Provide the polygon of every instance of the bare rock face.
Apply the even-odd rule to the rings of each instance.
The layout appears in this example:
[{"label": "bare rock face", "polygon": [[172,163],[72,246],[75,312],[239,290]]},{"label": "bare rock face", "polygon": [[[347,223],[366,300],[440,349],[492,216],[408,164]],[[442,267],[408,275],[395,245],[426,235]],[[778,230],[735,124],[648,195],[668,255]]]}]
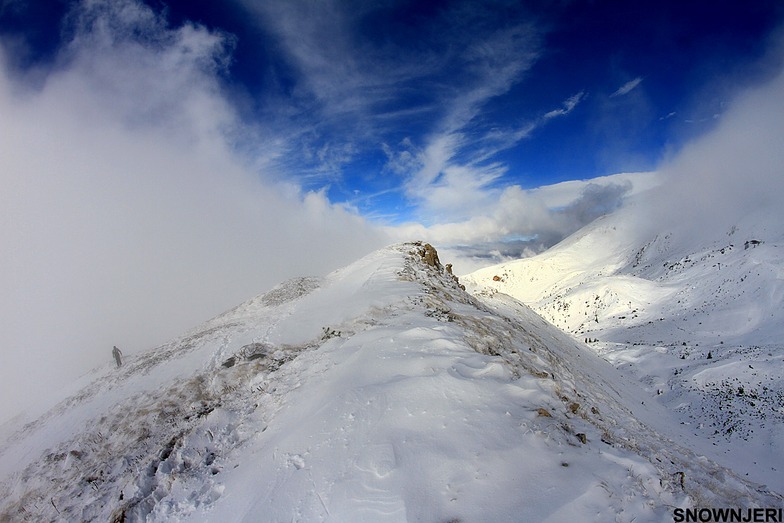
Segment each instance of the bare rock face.
[{"label": "bare rock face", "polygon": [[441,266],[436,249],[428,243],[424,243],[423,248],[422,255],[424,260],[427,265],[437,268]]},{"label": "bare rock face", "polygon": [[434,247],[428,243],[424,243],[417,242],[415,245],[419,246],[419,253],[426,265],[430,266],[438,270],[444,270],[457,284],[462,290],[465,290],[465,286],[460,283],[458,277],[453,274],[452,269],[452,264],[446,264],[446,266],[442,266],[438,257],[438,253]]}]

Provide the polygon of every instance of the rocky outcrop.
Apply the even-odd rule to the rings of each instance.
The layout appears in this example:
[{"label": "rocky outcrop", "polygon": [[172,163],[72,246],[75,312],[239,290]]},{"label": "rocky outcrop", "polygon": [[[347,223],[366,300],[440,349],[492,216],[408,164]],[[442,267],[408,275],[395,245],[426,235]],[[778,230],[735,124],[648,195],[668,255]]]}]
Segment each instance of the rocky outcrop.
[{"label": "rocky outcrop", "polygon": [[452,264],[446,264],[444,267],[440,262],[437,251],[431,244],[427,243],[418,242],[414,244],[419,246],[419,254],[426,265],[439,270],[443,270],[452,277],[452,278],[462,290],[465,290],[465,286],[460,283],[458,277],[453,274],[452,269]]},{"label": "rocky outcrop", "polygon": [[432,267],[440,268],[441,266],[436,249],[431,245],[429,243],[425,243],[422,247],[421,255],[426,264]]}]

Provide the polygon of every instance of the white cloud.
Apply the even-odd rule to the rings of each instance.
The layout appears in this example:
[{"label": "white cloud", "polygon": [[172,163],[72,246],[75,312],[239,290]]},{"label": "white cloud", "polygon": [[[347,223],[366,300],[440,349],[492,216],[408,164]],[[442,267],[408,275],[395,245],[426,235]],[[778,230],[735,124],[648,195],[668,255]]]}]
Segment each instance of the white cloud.
[{"label": "white cloud", "polygon": [[[780,202],[784,189],[784,140],[784,71],[766,84],[742,93],[730,104],[713,131],[693,141],[653,173],[618,175],[585,181],[573,181],[531,190],[512,187],[481,191],[489,201],[476,208],[473,217],[428,226],[410,225],[400,228],[405,233],[415,233],[441,247],[455,263],[456,272],[461,273],[547,247],[601,214],[613,210],[627,197],[648,190],[651,197],[640,198],[640,224],[652,234],[671,229],[680,231],[686,239],[727,231],[751,216],[757,216],[753,223],[766,225],[768,234],[780,234],[780,224],[784,222],[784,207]],[[784,55],[783,43],[771,52],[777,56]],[[777,58],[766,57],[767,63],[782,64]]]},{"label": "white cloud", "polygon": [[[426,220],[447,218],[442,213],[457,208],[469,211],[477,197],[467,190],[481,189],[496,180],[503,170],[492,162],[492,156],[522,140],[530,130],[529,124],[497,136],[476,120],[489,100],[507,93],[539,57],[541,30],[523,18],[498,20],[498,12],[457,1],[429,20],[416,45],[391,38],[372,39],[359,32],[362,18],[371,19],[374,11],[385,7],[366,3],[354,5],[333,1],[317,3],[295,1],[245,2],[248,10],[257,15],[260,26],[275,37],[295,72],[296,94],[309,101],[302,104],[310,113],[305,125],[329,130],[331,150],[341,150],[339,139],[361,148],[363,144],[383,142],[381,148],[389,160],[383,171],[404,177],[404,194]],[[408,123],[415,116],[411,137],[401,143],[390,143],[383,138],[387,129]],[[322,145],[312,146],[305,158],[315,158]],[[416,94],[413,106],[405,96]],[[561,112],[572,110],[568,100]],[[319,132],[309,132],[319,142]],[[471,157],[455,161],[460,155]]]},{"label": "white cloud", "polygon": [[679,154],[660,169],[665,180],[661,190],[661,194],[649,211],[652,219],[663,226],[676,226],[696,235],[721,228],[728,229],[750,214],[764,212],[775,222],[784,224],[784,209],[781,204],[781,197],[784,193],[784,99],[784,71],[766,84],[747,91],[736,98],[722,116],[714,130],[684,147]]},{"label": "white cloud", "polygon": [[[385,151],[389,159],[389,167],[408,176],[405,186],[408,197],[418,204],[419,214],[427,221],[433,223],[452,223],[466,220],[471,223],[470,217],[486,214],[497,205],[498,200],[503,197],[505,190],[497,183],[507,171],[507,166],[491,160],[500,152],[514,146],[541,126],[554,118],[569,115],[585,96],[584,92],[579,92],[564,101],[561,108],[546,113],[537,119],[517,129],[496,130],[485,134],[478,139],[471,139],[466,136],[472,133],[471,120],[478,111],[481,104],[488,101],[475,93],[466,96],[475,106],[463,101],[455,104],[455,114],[450,114],[444,125],[445,131],[432,135],[424,149],[418,150],[409,141],[405,145],[405,150],[396,152],[387,146]],[[504,84],[506,89],[510,88],[513,80],[510,76]],[[501,94],[488,89],[494,95]]]},{"label": "white cloud", "polygon": [[173,30],[139,2],[127,0],[83,2],[73,14],[75,38],[37,89],[7,70],[4,50],[0,50],[0,245],[0,316],[4,317],[0,331],[3,419],[26,403],[60,386],[94,366],[110,362],[110,348],[116,344],[128,354],[148,349],[286,278],[304,274],[325,273],[388,241],[381,233],[350,212],[329,203],[322,194],[300,194],[296,187],[279,185],[249,167],[254,161],[238,156],[228,138],[243,130],[215,75],[227,58],[232,45],[224,36],[190,24]]},{"label": "white cloud", "polygon": [[[574,181],[528,190],[515,186],[474,192],[482,202],[474,202],[469,217],[435,223],[429,226],[413,223],[388,228],[389,234],[400,239],[415,237],[424,239],[448,251],[457,273],[465,273],[477,268],[501,261],[507,257],[518,257],[538,252],[554,244],[594,219],[619,207],[625,198],[657,186],[657,176],[651,173],[626,173],[582,181]],[[498,252],[494,257],[487,254],[493,251]]]},{"label": "white cloud", "polygon": [[618,185],[631,187],[625,196],[631,197],[659,186],[661,182],[658,174],[654,172],[636,172],[634,173],[622,173],[599,177],[588,180],[570,180],[551,185],[536,188],[529,191],[533,196],[543,201],[547,207],[556,209],[567,207],[577,199],[588,183],[600,186]]},{"label": "white cloud", "polygon": [[568,98],[563,104],[562,108],[556,109],[548,112],[543,116],[543,120],[548,120],[555,117],[563,116],[567,115],[574,110],[574,108],[578,105],[585,95],[584,91],[582,91]]},{"label": "white cloud", "polygon": [[614,92],[610,96],[610,98],[618,97],[623,96],[629,93],[639,86],[643,79],[642,77],[637,77],[627,82],[621,86]]},{"label": "white cloud", "polygon": [[[507,192],[500,183],[508,168],[494,159],[500,152],[515,146],[542,125],[558,117],[569,115],[587,96],[582,91],[570,96],[557,108],[511,129],[488,129],[480,114],[490,101],[511,91],[540,56],[542,30],[530,22],[530,16],[499,21],[493,12],[469,3],[454,3],[430,21],[431,30],[423,35],[418,45],[410,48],[407,43],[370,39],[357,35],[359,20],[372,14],[377,5],[363,4],[356,9],[340,2],[328,1],[314,5],[298,1],[257,3],[249,0],[244,3],[258,18],[260,25],[273,34],[297,72],[298,93],[308,93],[316,102],[314,106],[322,125],[345,121],[333,138],[350,129],[354,131],[359,121],[367,123],[345,140],[361,140],[357,135],[382,136],[389,114],[407,116],[399,111],[401,93],[406,93],[408,82],[416,82],[417,93],[427,93],[423,86],[432,86],[431,98],[416,101],[427,109],[425,114],[415,107],[418,122],[430,122],[429,130],[419,129],[398,143],[382,142],[381,149],[388,160],[383,171],[402,180],[402,194],[416,210],[417,219],[436,228],[442,237],[460,235],[446,232],[474,227],[497,227],[498,220],[491,216]],[[313,147],[309,155],[315,159],[321,147]],[[412,227],[408,234],[417,234],[421,227]],[[383,107],[394,108],[393,114],[379,109]],[[438,31],[437,27],[449,27],[450,31]]]},{"label": "white cloud", "polygon": [[293,94],[301,105],[301,111],[317,117],[297,124],[308,124],[316,127],[338,123],[351,125],[352,131],[372,133],[377,119],[390,118],[390,111],[399,112],[400,106],[391,103],[398,98],[401,87],[412,81],[422,82],[443,64],[435,52],[421,51],[416,60],[410,59],[410,52],[392,43],[374,44],[367,38],[357,34],[359,22],[362,17],[384,6],[366,2],[352,3],[330,0],[315,3],[304,0],[266,1],[240,0],[263,29],[272,35],[295,72],[296,87]]},{"label": "white cloud", "polygon": [[656,174],[650,173],[617,175],[586,181],[572,181],[531,190],[511,186],[499,191],[469,219],[436,224],[429,227],[409,225],[401,229],[407,233],[415,233],[441,247],[455,263],[456,272],[461,273],[546,248],[596,217],[621,205],[623,198],[648,190],[652,196],[640,200],[640,225],[652,233],[678,229],[686,239],[728,230],[751,215],[763,216],[769,232],[779,234],[775,228],[784,221],[784,210],[779,199],[784,192],[784,141],[784,72],[767,84],[741,94],[731,103],[714,130],[684,147],[676,156],[660,167]]}]

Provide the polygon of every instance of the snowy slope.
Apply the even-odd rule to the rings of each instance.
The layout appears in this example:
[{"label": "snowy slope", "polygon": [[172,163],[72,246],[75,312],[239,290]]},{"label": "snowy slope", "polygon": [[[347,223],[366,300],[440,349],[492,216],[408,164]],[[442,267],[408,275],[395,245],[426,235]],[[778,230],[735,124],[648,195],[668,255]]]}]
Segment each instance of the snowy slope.
[{"label": "snowy slope", "polygon": [[517,301],[499,295],[488,306],[468,295],[437,263],[427,264],[427,249],[420,244],[402,244],[378,251],[323,279],[300,278],[285,283],[122,367],[98,369],[91,383],[40,418],[22,427],[3,443],[0,458],[0,520],[5,521],[466,521],[671,521],[674,506],[780,506],[783,499],[694,453],[680,429],[646,391],[577,341],[553,327]]},{"label": "snowy slope", "polygon": [[612,362],[636,375],[643,386],[692,430],[691,440],[707,454],[742,474],[782,492],[784,488],[784,323],[784,227],[761,212],[744,218],[726,230],[707,231],[697,238],[678,228],[649,235],[638,225],[639,209],[631,205],[614,214],[603,217],[541,255],[480,270],[461,279],[471,290],[490,302],[498,292],[513,296],[532,307],[537,313],[589,345]]}]

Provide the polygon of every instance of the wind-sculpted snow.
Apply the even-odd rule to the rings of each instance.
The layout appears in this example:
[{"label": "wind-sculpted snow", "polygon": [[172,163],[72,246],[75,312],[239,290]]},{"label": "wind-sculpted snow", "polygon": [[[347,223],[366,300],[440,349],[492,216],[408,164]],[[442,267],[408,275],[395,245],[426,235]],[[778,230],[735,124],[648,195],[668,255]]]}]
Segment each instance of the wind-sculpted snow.
[{"label": "wind-sculpted snow", "polygon": [[320,284],[320,280],[316,278],[310,278],[303,277],[290,280],[264,294],[261,299],[264,304],[268,306],[277,306],[305,295],[316,289]]},{"label": "wind-sculpted snow", "polygon": [[[189,490],[186,499],[189,510],[209,504],[220,496],[221,486],[211,479],[221,471],[218,459],[223,451],[240,444],[245,434],[238,427],[258,406],[248,396],[249,391],[259,394],[265,392],[263,378],[293,359],[303,350],[317,346],[318,340],[306,345],[273,347],[260,343],[245,344],[222,365],[199,371],[187,378],[174,378],[174,382],[120,399],[103,412],[95,404],[113,387],[133,390],[127,382],[187,354],[200,341],[219,346],[221,340],[214,335],[226,330],[236,331],[239,324],[230,323],[190,335],[130,362],[114,376],[105,376],[64,402],[39,421],[25,426],[25,433],[67,428],[68,416],[85,416],[86,423],[77,427],[73,436],[46,450],[42,458],[29,465],[4,485],[4,489],[23,489],[17,500],[3,507],[3,521],[37,521],[61,518],[68,521],[90,521],[97,520],[130,521],[177,518],[184,514],[169,503],[158,504],[162,497],[170,496],[176,479],[176,488]],[[16,435],[15,445],[25,446],[24,434]],[[95,412],[79,413],[79,407]],[[268,411],[275,411],[273,400]]]},{"label": "wind-sculpted snow", "polygon": [[[125,365],[113,373],[104,373],[79,391],[61,402],[36,420],[24,424],[19,430],[12,432],[8,439],[13,441],[25,438],[30,432],[35,432],[49,420],[70,412],[107,396],[113,397],[113,389],[121,380],[137,378],[153,371],[160,371],[160,365],[169,361],[180,358],[195,350],[216,345],[225,337],[226,333],[238,325],[233,323],[229,323],[216,327],[210,327],[200,330],[160,347],[155,350],[132,359],[126,360]],[[0,451],[0,457],[8,452],[4,449]]]},{"label": "wind-sculpted snow", "polygon": [[295,279],[213,320],[192,334],[115,369],[107,369],[90,385],[8,443],[0,459],[4,479],[0,507],[2,521],[434,521],[672,521],[672,509],[700,503],[745,506],[777,506],[782,499],[693,454],[670,435],[658,433],[637,419],[666,415],[645,392],[595,355],[512,299],[483,303],[468,294],[437,264],[424,264],[421,244],[402,244],[379,251],[321,280]]}]

